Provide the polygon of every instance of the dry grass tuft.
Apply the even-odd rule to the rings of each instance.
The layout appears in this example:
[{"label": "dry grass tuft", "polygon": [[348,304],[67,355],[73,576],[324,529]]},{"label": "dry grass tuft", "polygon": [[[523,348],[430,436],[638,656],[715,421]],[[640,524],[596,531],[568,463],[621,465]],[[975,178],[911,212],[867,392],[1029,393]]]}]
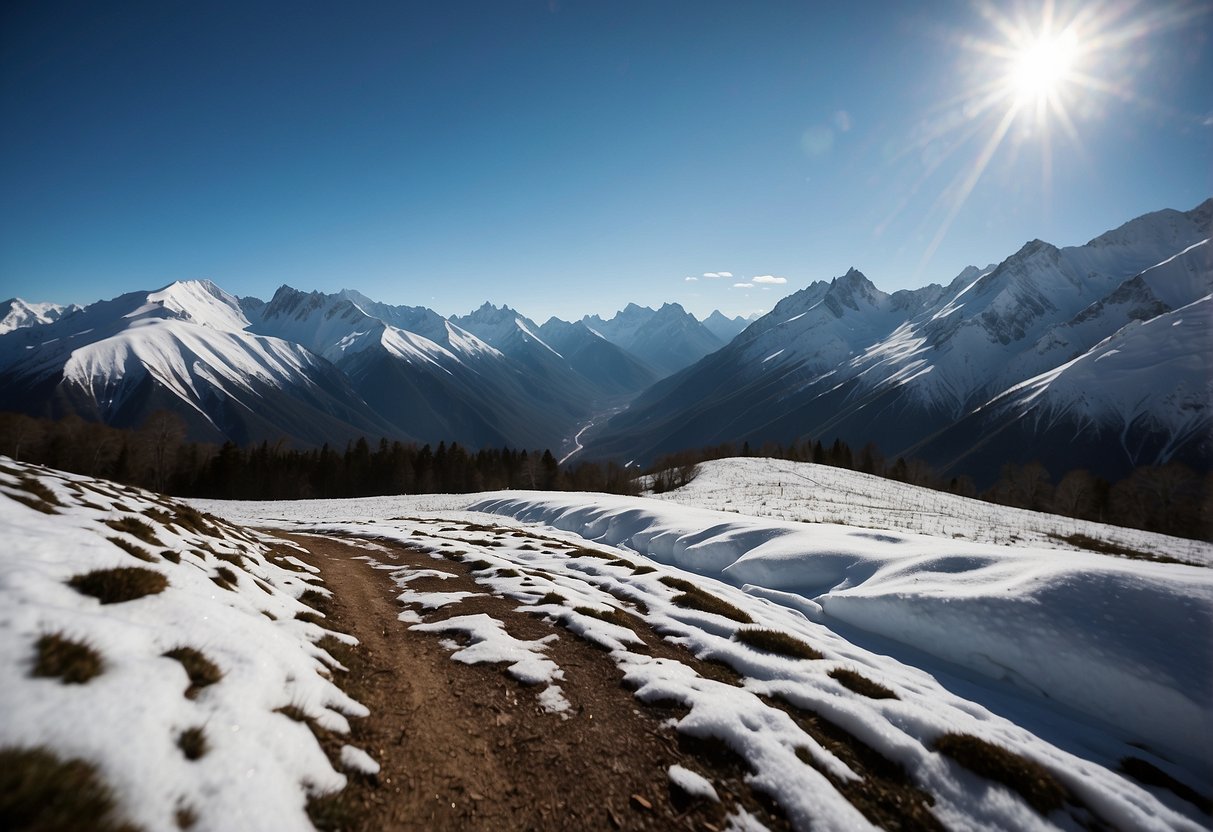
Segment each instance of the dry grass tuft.
[{"label": "dry grass tuft", "polygon": [[673,603],[682,607],[718,615],[745,624],[753,624],[753,620],[745,611],[688,581],[670,576],[663,576],[659,581],[667,586],[682,592],[672,599]]},{"label": "dry grass tuft", "polygon": [[182,664],[190,681],[190,685],[184,693],[187,698],[194,699],[203,688],[220,681],[223,675],[221,670],[201,652],[192,647],[184,646],[163,653],[165,657],[176,660]]},{"label": "dry grass tuft", "polygon": [[15,830],[89,830],[97,832],[134,832],[134,827],[115,817],[115,802],[110,790],[100,778],[95,766],[78,759],[62,760],[50,751],[38,748],[30,749],[2,748],[0,752],[0,828]]},{"label": "dry grass tuft", "polygon": [[623,610],[613,608],[609,611],[605,611],[590,607],[581,606],[574,608],[574,612],[586,616],[591,617],[604,622],[624,627],[630,627],[631,623],[631,616]]},{"label": "dry grass tuft", "polygon": [[30,508],[46,514],[53,515],[58,513],[53,505],[36,497],[13,493],[9,492],[5,492],[5,496]]},{"label": "dry grass tuft", "polygon": [[550,591],[537,600],[536,605],[552,604],[563,605],[566,599],[561,595],[553,591]]},{"label": "dry grass tuft", "polygon": [[120,567],[116,568],[98,570],[75,576],[67,582],[70,586],[83,594],[97,598],[102,604],[121,603],[162,592],[169,585],[166,577],[159,572],[141,567]]},{"label": "dry grass tuft", "polygon": [[231,591],[235,591],[238,584],[238,578],[235,572],[227,566],[216,568],[216,575],[212,576],[211,580],[221,588]]},{"label": "dry grass tuft", "polygon": [[890,689],[869,679],[855,671],[845,668],[833,668],[828,675],[855,693],[874,699],[899,699],[896,693]]},{"label": "dry grass tuft", "polygon": [[1043,815],[1061,808],[1067,799],[1067,791],[1046,768],[1011,751],[970,735],[950,733],[940,737],[934,744],[935,750],[950,757],[964,767],[976,774],[1004,785],[1021,796],[1026,802]]},{"label": "dry grass tuft", "polygon": [[352,646],[331,635],[328,635],[316,642],[316,646],[324,650],[335,661],[347,669],[354,664],[356,655]]},{"label": "dry grass tuft", "polygon": [[1075,547],[1098,553],[1138,560],[1166,563],[1194,565],[1203,565],[1177,559],[1170,556],[1136,549],[1120,544],[1115,544],[1079,533],[1069,535],[1049,534],[1054,539],[1066,543]]},{"label": "dry grass tuft", "polygon": [[208,746],[204,731],[199,727],[192,727],[184,731],[179,735],[177,744],[187,760],[194,761],[199,759],[207,753]]},{"label": "dry grass tuft", "polygon": [[176,504],[172,520],[174,524],[190,531],[206,536],[218,536],[218,529],[208,521],[208,517],[202,513],[185,504]]},{"label": "dry grass tuft", "polygon": [[304,604],[323,614],[328,615],[331,611],[331,597],[315,589],[307,589],[299,596],[298,600]]},{"label": "dry grass tuft", "polygon": [[821,653],[806,643],[781,631],[761,628],[742,628],[733,633],[736,640],[758,650],[797,659],[816,660],[823,658]]},{"label": "dry grass tuft", "polygon": [[36,644],[37,656],[33,672],[34,677],[47,677],[60,678],[64,684],[83,684],[101,673],[103,669],[103,662],[99,654],[85,643],[72,640],[58,633],[42,635]]},{"label": "dry grass tuft", "polygon": [[198,817],[197,813],[191,806],[181,806],[176,810],[174,818],[178,829],[185,830],[191,829],[197,823]]},{"label": "dry grass tuft", "polygon": [[55,506],[63,506],[51,489],[41,481],[31,476],[24,476],[20,478],[20,487],[42,500]]},{"label": "dry grass tuft", "polygon": [[655,567],[645,564],[647,565],[640,565],[633,569],[633,575],[636,576],[653,573],[657,571]]},{"label": "dry grass tuft", "polygon": [[112,536],[107,538],[107,541],[142,561],[152,563],[157,562],[156,556],[136,544],[130,542],[123,538]]},{"label": "dry grass tuft", "polygon": [[114,530],[128,534],[151,545],[158,546],[163,545],[157,536],[154,527],[140,518],[132,516],[125,516],[117,519],[111,519],[104,521],[107,526]]},{"label": "dry grass tuft", "polygon": [[178,552],[166,549],[160,552],[161,557],[175,564],[179,564],[181,561],[181,557]]},{"label": "dry grass tuft", "polygon": [[592,558],[610,561],[617,559],[614,555],[607,553],[582,547],[574,547],[568,553],[568,557],[583,557]]},{"label": "dry grass tuft", "polygon": [[244,569],[244,559],[241,555],[234,553],[213,551],[213,553],[216,558],[231,564],[237,568]]}]

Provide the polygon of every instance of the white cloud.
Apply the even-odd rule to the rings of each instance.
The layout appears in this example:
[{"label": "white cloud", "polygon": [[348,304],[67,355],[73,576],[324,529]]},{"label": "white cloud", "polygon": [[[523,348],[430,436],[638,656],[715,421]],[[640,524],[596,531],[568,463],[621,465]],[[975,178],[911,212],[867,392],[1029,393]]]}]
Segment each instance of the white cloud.
[{"label": "white cloud", "polygon": [[749,282],[741,282],[733,284],[733,288],[749,289],[754,287],[754,284]]},{"label": "white cloud", "polygon": [[762,275],[752,278],[753,283],[759,284],[782,285],[787,283],[787,278],[769,275]]},{"label": "white cloud", "polygon": [[724,278],[732,278],[733,274],[731,272],[723,271],[718,273],[719,277]]},{"label": "white cloud", "polygon": [[693,276],[686,276],[684,279],[685,282],[694,282],[698,280],[698,278]]},{"label": "white cloud", "polygon": [[712,272],[704,273],[703,277],[708,279],[729,278],[731,279],[733,276],[732,272],[722,271],[720,272]]}]

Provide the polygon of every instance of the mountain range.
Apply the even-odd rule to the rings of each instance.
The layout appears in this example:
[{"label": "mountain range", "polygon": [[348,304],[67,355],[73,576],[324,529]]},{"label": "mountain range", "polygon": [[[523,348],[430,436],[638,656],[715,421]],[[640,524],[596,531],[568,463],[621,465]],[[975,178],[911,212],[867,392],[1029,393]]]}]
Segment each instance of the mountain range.
[{"label": "mountain range", "polygon": [[967,474],[988,483],[1004,463],[1043,459],[1056,472],[1081,466],[1104,476],[1120,476],[1137,465],[1180,460],[1207,471],[1213,458],[1213,257],[1209,243],[1213,199],[1189,211],[1165,210],[1147,214],[1079,246],[1060,248],[1036,239],[997,264],[967,268],[949,282],[886,294],[858,270],[801,288],[753,322],[716,312],[701,322],[673,302],[656,309],[630,304],[613,317],[537,323],[508,306],[483,305],[464,316],[443,317],[429,308],[387,305],[348,289],[330,295],[283,286],[268,300],[234,297],[209,281],[188,281],[71,309],[13,299],[0,306],[0,408],[53,417],[73,413],[119,426],[137,426],[158,408],[179,412],[194,439],[243,443],[284,439],[296,445],[342,444],[357,436],[575,450],[584,441],[583,457],[645,463],[666,452],[725,443],[843,439],[856,448],[873,441],[887,456],[918,457],[945,474]]},{"label": "mountain range", "polygon": [[724,348],[649,388],[587,443],[587,455],[651,459],[659,453],[714,444],[840,438],[857,447],[874,441],[886,455],[923,458],[943,473],[968,473],[987,483],[1005,462],[1045,461],[1057,472],[1081,466],[1106,476],[1121,476],[1135,466],[1178,459],[1208,470],[1213,422],[1213,259],[1209,243],[1213,199],[1188,212],[1165,210],[1140,217],[1083,245],[1061,249],[1036,239],[997,265],[966,269],[947,284],[886,294],[855,268],[828,282],[816,282],[787,297]]},{"label": "mountain range", "polygon": [[[122,427],[138,427],[155,409],[170,409],[184,418],[191,439],[244,443],[284,439],[296,445],[342,444],[361,435],[433,443],[455,441],[472,446],[559,447],[596,414],[616,408],[663,376],[723,346],[722,341],[676,303],[655,310],[632,306],[618,317],[643,330],[644,343],[663,358],[656,367],[582,323],[552,319],[541,326],[512,309],[486,304],[466,316],[446,318],[427,308],[381,304],[351,289],[328,295],[281,286],[270,300],[234,297],[210,281],[181,281],[152,292],[134,292],[81,309],[11,300],[5,305],[7,334],[0,336],[0,408],[53,417],[72,414]],[[717,315],[712,325],[740,330],[746,321]]]}]

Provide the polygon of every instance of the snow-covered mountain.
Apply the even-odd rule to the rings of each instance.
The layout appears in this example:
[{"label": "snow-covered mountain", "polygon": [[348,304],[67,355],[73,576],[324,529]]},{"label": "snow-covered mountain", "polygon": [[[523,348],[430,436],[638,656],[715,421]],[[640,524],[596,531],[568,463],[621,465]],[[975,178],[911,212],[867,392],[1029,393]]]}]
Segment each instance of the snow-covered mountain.
[{"label": "snow-covered mountain", "polygon": [[715,313],[702,324],[674,302],[655,309],[630,304],[608,321],[593,315],[573,324],[554,318],[541,326],[508,306],[484,305],[465,316],[446,318],[427,308],[383,304],[349,288],[332,295],[281,287],[269,301],[233,297],[208,281],[183,282],[74,310],[13,300],[3,307],[9,332],[0,334],[0,408],[53,416],[73,413],[119,425],[138,426],[152,410],[168,407],[185,417],[194,439],[248,441],[285,437],[300,444],[340,443],[359,435],[534,448],[560,445],[632,398],[630,408],[586,435],[583,456],[645,461],[665,452],[720,443],[843,439],[857,448],[874,441],[888,457],[917,455],[947,475],[964,473],[988,484],[1004,463],[1043,460],[1058,474],[1075,466],[1118,478],[1137,465],[1181,460],[1207,471],[1213,458],[1213,361],[1209,328],[1213,291],[1213,199],[1189,211],[1165,210],[1142,216],[1083,245],[1060,248],[1035,239],[1000,263],[966,269],[945,283],[887,293],[856,269],[794,292],[752,323]]},{"label": "snow-covered mountain", "polygon": [[[480,332],[493,338],[502,349],[429,309],[378,304],[349,289],[338,294],[306,293],[284,286],[252,317],[251,330],[292,340],[326,357],[347,375],[355,391],[398,430],[425,442],[456,441],[475,447],[506,445],[525,447],[555,446],[592,412],[598,394],[551,349],[520,329],[516,338],[508,327],[480,327]],[[416,326],[424,335],[389,322]]]},{"label": "snow-covered mountain", "polygon": [[79,310],[79,306],[73,304],[67,306],[51,303],[29,303],[17,297],[0,303],[0,335],[16,329],[50,323]]},{"label": "snow-covered mountain", "polygon": [[72,413],[121,427],[139,427],[154,410],[167,409],[182,415],[193,438],[214,441],[254,442],[285,437],[301,444],[340,442],[362,435],[402,435],[372,410],[331,363],[293,342],[246,332],[249,323],[236,299],[209,281],[176,282],[155,292],[136,292],[93,304],[61,320],[0,335],[0,408],[56,418]]},{"label": "snow-covered mountain", "polygon": [[719,339],[722,344],[728,343],[748,326],[754,320],[758,318],[757,314],[748,318],[741,316],[730,318],[726,316],[718,310],[714,310],[710,315],[701,322],[705,328]]},{"label": "snow-covered mountain", "polygon": [[713,333],[677,303],[667,303],[657,310],[630,304],[608,321],[596,315],[584,317],[581,321],[591,330],[628,351],[652,368],[661,376],[667,376],[684,368],[724,346],[726,341]]},{"label": "snow-covered mountain", "polygon": [[653,370],[625,350],[607,340],[580,321],[571,323],[552,317],[538,329],[537,334],[547,344],[560,353],[573,369],[604,392],[625,395],[639,392],[651,385],[658,378]]},{"label": "snow-covered mountain", "polygon": [[[1179,459],[1209,467],[1213,354],[1207,347],[1210,318],[1201,298],[1213,292],[1209,239],[1212,199],[1188,212],[1165,210],[1140,217],[1083,245],[1060,249],[1036,239],[995,267],[967,269],[947,284],[886,294],[855,269],[827,283],[817,282],[784,299],[725,348],[650,389],[591,443],[588,453],[644,459],[661,452],[724,442],[841,438],[858,446],[874,440],[888,455],[917,454],[944,469],[991,479],[1002,463],[1043,458],[1060,471],[1079,465],[1116,477],[1136,465]],[[1167,340],[1157,338],[1171,313],[1178,322]],[[1137,337],[1131,331],[1148,320],[1153,322]],[[1012,421],[1019,426],[994,439]]]}]

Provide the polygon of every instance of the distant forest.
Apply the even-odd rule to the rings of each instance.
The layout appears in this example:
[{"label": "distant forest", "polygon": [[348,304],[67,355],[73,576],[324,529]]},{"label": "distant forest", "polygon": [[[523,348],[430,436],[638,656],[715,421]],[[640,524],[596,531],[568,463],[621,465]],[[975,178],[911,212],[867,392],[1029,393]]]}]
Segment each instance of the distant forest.
[{"label": "distant forest", "polygon": [[1067,471],[1057,481],[1041,462],[1004,466],[999,481],[980,494],[969,477],[940,478],[921,460],[886,459],[872,443],[855,452],[843,441],[736,447],[730,444],[667,455],[643,472],[611,463],[583,462],[560,466],[550,450],[482,449],[473,451],[455,443],[441,443],[436,447],[360,439],[341,448],[295,449],[280,443],[239,447],[229,442],[220,446],[185,441],[185,425],[177,415],[160,410],[136,430],[117,429],[71,416],[55,421],[0,411],[0,452],[19,460],[134,485],[177,496],[251,500],[331,498],[428,493],[462,493],[506,489],[597,491],[624,494],[640,493],[637,477],[644,472],[656,492],[679,487],[694,478],[698,462],[734,456],[777,458],[831,465],[1000,504],[1197,539],[1213,540],[1213,474],[1200,475],[1180,463],[1140,467],[1115,484],[1082,470]]}]

